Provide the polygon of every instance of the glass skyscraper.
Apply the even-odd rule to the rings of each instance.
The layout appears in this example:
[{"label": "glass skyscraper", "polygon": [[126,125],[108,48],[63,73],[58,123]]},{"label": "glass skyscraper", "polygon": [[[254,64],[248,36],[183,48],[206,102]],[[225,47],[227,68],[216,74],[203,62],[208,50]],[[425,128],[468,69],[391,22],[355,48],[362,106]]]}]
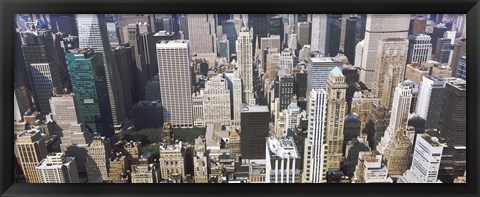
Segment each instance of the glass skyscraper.
[{"label": "glass skyscraper", "polygon": [[94,49],[74,49],[67,53],[66,56],[69,72],[71,79],[73,91],[75,94],[75,100],[77,107],[78,116],[81,121],[86,123],[87,127],[91,129],[94,132],[98,132],[104,135],[108,135],[108,125],[111,121],[109,110],[110,110],[108,99],[106,78],[103,66],[103,59],[100,53],[94,53]]}]

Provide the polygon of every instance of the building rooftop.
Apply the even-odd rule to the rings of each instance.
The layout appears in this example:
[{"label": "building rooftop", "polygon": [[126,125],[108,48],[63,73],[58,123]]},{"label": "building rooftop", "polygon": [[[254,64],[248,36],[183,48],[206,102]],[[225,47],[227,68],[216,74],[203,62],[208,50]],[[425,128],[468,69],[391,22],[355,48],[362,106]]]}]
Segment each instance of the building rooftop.
[{"label": "building rooftop", "polygon": [[164,45],[168,46],[169,45],[186,45],[188,42],[188,40],[162,40],[158,42],[157,41],[157,45],[161,45],[160,46]]},{"label": "building rooftop", "polygon": [[295,158],[296,159],[300,158],[299,154],[296,147],[295,143],[292,137],[281,138],[279,139],[274,137],[270,137],[268,138],[267,139],[267,146],[268,146],[271,157],[279,157],[283,159],[289,158],[293,159]]},{"label": "building rooftop", "polygon": [[241,110],[242,113],[252,113],[265,112],[269,112],[268,106],[264,105],[258,106],[259,105],[255,106],[251,105],[245,105],[247,106],[243,106]]},{"label": "building rooftop", "polygon": [[452,78],[448,79],[447,83],[456,88],[460,90],[466,90],[466,81],[460,78]]}]

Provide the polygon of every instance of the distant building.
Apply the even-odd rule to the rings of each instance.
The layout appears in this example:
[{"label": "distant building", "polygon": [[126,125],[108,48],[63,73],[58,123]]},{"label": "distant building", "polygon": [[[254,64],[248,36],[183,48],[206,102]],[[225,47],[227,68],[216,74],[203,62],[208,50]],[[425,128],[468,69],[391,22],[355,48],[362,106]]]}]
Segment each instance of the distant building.
[{"label": "distant building", "polygon": [[431,37],[427,35],[423,34],[418,34],[420,35],[409,35],[409,40],[408,53],[407,64],[412,64],[410,63],[416,62],[421,65],[424,61],[430,60],[432,52],[432,50]]},{"label": "distant building", "polygon": [[[458,61],[458,66],[456,72],[456,77],[461,79],[466,80],[467,72],[466,56],[465,55],[461,57],[460,58]],[[454,70],[451,71],[455,72]]]},{"label": "distant building", "polygon": [[313,55],[309,60],[308,64],[307,85],[307,93],[308,93],[313,89],[320,89],[318,88],[326,89],[327,87],[327,80],[329,77],[329,73],[336,67],[340,67],[344,64],[338,59],[333,57],[323,57],[319,54],[315,55]]},{"label": "distant building", "polygon": [[75,157],[67,157],[62,153],[51,153],[47,155],[47,156],[40,164],[36,166],[37,172],[41,183],[80,183],[78,172],[76,166]]},{"label": "distant building", "polygon": [[311,28],[311,23],[305,22],[300,22],[298,23],[297,32],[297,42],[302,48],[304,45],[308,45],[310,44]]},{"label": "distant building", "polygon": [[301,183],[301,173],[299,164],[299,160],[301,159],[294,141],[292,137],[277,139],[273,137],[268,137],[270,138],[266,138],[266,183]]},{"label": "distant building", "polygon": [[197,54],[215,53],[216,51],[215,27],[214,14],[187,14],[188,26],[188,39],[190,40],[191,50],[190,52],[192,55]]},{"label": "distant building", "polygon": [[368,86],[366,87],[371,87],[372,82],[375,80],[376,66],[375,62],[377,61],[376,54],[378,53],[378,49],[379,41],[384,39],[391,38],[399,38],[406,39],[408,36],[409,23],[410,19],[410,15],[390,14],[368,14],[366,17],[366,21],[365,38],[364,40],[361,61],[355,60],[355,63],[361,68],[360,75],[360,81],[364,82]]}]

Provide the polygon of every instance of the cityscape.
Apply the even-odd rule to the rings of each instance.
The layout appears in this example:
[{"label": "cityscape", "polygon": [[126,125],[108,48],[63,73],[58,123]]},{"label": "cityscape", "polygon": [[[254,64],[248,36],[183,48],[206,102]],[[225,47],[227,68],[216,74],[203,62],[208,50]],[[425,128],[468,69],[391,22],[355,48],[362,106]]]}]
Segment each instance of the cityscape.
[{"label": "cityscape", "polygon": [[466,15],[462,14],[16,14],[14,23],[16,31],[14,41],[14,173],[16,183],[466,183]]}]

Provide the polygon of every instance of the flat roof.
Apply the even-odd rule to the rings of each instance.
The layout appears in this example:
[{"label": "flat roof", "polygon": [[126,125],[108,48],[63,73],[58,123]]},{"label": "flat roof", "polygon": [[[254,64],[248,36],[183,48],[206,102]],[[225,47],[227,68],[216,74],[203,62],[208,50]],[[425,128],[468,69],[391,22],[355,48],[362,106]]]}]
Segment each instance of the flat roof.
[{"label": "flat roof", "polygon": [[241,112],[243,113],[247,113],[264,112],[269,112],[268,106],[264,105],[259,106],[259,105],[254,106],[252,105],[246,105],[241,108]]}]

